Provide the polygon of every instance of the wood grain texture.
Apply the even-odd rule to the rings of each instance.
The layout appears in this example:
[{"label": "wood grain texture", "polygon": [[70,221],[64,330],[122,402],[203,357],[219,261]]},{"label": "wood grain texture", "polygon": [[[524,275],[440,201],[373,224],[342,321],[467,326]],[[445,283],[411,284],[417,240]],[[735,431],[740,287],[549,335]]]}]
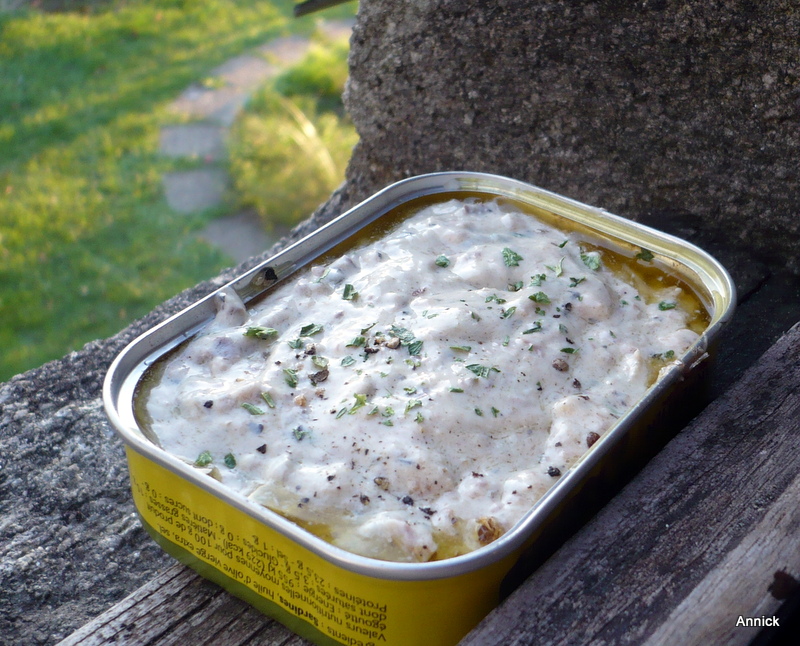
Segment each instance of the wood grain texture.
[{"label": "wood grain texture", "polygon": [[304,646],[309,643],[215,585],[203,579],[187,567],[176,564],[106,612],[90,622],[61,642],[58,646],[105,646],[111,644],[145,646],[181,646],[185,644],[225,646]]},{"label": "wood grain texture", "polygon": [[753,629],[734,628],[739,615],[757,617],[774,613],[781,602],[773,596],[775,571],[800,579],[798,491],[800,478],[800,327],[794,326],[726,394],[714,402],[684,430],[620,494],[465,639],[462,645],[567,644],[748,644],[755,636]]}]

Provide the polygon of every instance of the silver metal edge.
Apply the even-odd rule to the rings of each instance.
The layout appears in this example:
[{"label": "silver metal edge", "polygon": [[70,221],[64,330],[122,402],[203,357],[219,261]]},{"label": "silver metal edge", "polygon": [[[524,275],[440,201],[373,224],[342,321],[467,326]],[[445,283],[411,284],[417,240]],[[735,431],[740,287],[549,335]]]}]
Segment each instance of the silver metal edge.
[{"label": "silver metal edge", "polygon": [[[128,446],[154,462],[176,473],[339,567],[368,576],[390,580],[428,580],[458,576],[490,565],[519,549],[539,524],[544,522],[569,492],[635,422],[636,418],[661,391],[669,388],[703,357],[711,340],[732,316],[735,298],[735,287],[727,271],[713,257],[690,243],[626,219],[517,180],[482,173],[453,171],[428,174],[402,180],[384,189],[287,248],[146,332],[129,344],[115,359],[108,370],[103,387],[103,404],[113,427]],[[401,563],[381,561],[349,553],[316,537],[275,513],[254,504],[159,449],[144,437],[132,417],[132,399],[135,386],[151,361],[198,331],[214,314],[213,300],[218,293],[233,288],[249,300],[330,249],[366,225],[401,204],[418,197],[455,191],[474,191],[517,199],[588,226],[602,235],[641,245],[660,255],[674,259],[697,275],[699,284],[709,291],[713,311],[711,323],[699,340],[676,364],[667,376],[652,386],[641,400],[585,454],[579,463],[562,476],[516,525],[489,546],[459,557],[428,563]],[[674,248],[680,249],[686,255],[676,258]]]}]

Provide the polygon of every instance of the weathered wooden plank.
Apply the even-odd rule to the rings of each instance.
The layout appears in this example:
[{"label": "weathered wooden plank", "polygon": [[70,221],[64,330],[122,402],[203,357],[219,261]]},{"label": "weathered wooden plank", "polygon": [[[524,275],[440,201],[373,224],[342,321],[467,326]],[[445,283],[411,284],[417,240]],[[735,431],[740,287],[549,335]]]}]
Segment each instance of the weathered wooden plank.
[{"label": "weathered wooden plank", "polygon": [[271,620],[215,585],[203,579],[187,567],[176,564],[125,599],[62,641],[58,646],[98,646],[110,644],[135,644],[139,646],[167,646],[188,644],[226,646],[253,644],[261,646],[300,646],[308,643],[299,639],[283,626]]},{"label": "weathered wooden plank", "polygon": [[753,639],[753,630],[733,630],[739,615],[757,617],[777,611],[774,580],[776,570],[800,579],[797,496],[800,489],[800,396],[800,325],[787,332],[726,394],[712,404],[676,438],[627,487],[462,642],[464,646],[496,644],[628,644],[632,643],[747,644]]}]

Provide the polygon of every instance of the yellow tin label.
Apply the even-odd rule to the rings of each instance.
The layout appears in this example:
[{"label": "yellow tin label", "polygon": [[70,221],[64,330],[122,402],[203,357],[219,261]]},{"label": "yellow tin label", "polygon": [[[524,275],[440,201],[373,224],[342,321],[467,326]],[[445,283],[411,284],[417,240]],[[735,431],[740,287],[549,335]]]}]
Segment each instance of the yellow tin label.
[{"label": "yellow tin label", "polygon": [[169,553],[319,646],[374,646],[381,644],[400,646],[453,646],[498,603],[500,583],[517,556],[508,556],[479,570],[454,577],[419,581],[401,581],[375,577],[347,570],[314,553],[191,482],[127,447],[134,502],[146,527]]}]

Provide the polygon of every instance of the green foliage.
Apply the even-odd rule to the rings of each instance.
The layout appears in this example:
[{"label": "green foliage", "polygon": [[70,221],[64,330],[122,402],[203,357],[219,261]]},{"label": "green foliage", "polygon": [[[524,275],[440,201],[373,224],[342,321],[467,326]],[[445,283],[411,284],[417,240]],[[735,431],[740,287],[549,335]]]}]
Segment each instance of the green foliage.
[{"label": "green foliage", "polygon": [[357,138],[354,128],[343,112],[341,97],[347,75],[347,43],[339,43],[329,47],[313,46],[305,59],[279,77],[255,96],[233,130],[229,146],[231,170],[236,194],[242,205],[255,208],[268,228],[277,224],[291,226],[311,214],[344,179],[344,172]]},{"label": "green foliage", "polygon": [[279,34],[312,32],[314,20],[291,18],[292,1],[208,0],[199,3],[185,0],[120,0],[107,2],[86,2],[82,12],[44,13],[28,10],[0,14],[0,348],[0,381],[77,348],[93,339],[109,336],[175,293],[215,274],[231,261],[199,240],[196,234],[215,213],[187,216],[171,212],[161,189],[161,174],[182,164],[158,157],[158,128],[169,120],[164,107],[191,83],[204,78],[214,66]]}]

